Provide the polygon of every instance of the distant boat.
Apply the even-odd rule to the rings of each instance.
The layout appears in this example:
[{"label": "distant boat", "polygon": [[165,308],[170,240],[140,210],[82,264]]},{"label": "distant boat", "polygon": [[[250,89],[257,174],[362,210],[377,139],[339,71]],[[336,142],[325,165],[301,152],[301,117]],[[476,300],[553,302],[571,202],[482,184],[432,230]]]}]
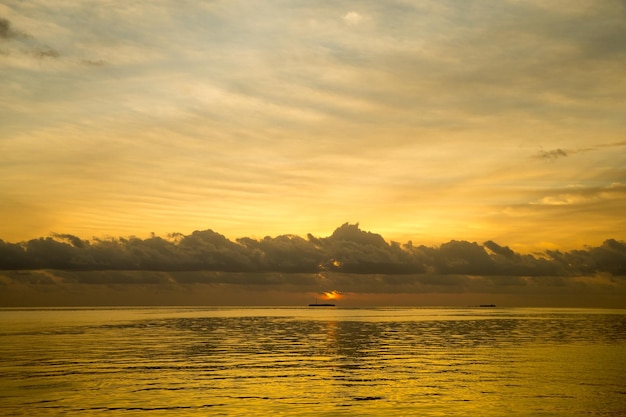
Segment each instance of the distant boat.
[{"label": "distant boat", "polygon": [[479,305],[479,307],[483,307],[492,308],[497,306],[494,304],[483,304]]},{"label": "distant boat", "polygon": [[315,303],[309,304],[309,307],[334,307],[335,305],[336,304],[328,303],[318,303],[316,298]]}]

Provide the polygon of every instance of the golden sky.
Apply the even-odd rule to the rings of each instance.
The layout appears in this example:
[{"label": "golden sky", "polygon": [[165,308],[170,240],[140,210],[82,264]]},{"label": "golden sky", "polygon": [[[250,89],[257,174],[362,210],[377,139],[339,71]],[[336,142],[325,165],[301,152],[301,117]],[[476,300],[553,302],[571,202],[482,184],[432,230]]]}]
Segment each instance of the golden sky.
[{"label": "golden sky", "polygon": [[347,220],[396,241],[435,244],[458,238],[478,242],[490,239],[521,251],[539,248],[575,248],[613,238],[626,239],[626,4],[623,0],[383,1],[169,1],[139,2],[4,0],[0,10],[0,239],[15,242],[56,233],[71,233],[83,237],[186,233],[210,228],[231,238],[286,234],[326,236]]}]

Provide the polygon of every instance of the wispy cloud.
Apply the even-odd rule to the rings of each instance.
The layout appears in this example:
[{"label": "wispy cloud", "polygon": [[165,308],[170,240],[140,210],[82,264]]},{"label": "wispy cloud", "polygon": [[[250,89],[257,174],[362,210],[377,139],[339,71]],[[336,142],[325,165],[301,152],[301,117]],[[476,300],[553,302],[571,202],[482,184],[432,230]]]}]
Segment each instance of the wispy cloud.
[{"label": "wispy cloud", "polygon": [[598,143],[591,146],[575,148],[566,150],[560,148],[548,150],[540,149],[535,156],[540,159],[546,159],[551,160],[558,159],[564,157],[581,153],[599,151],[604,149],[619,148],[626,146],[626,142],[622,141],[616,141],[618,142],[602,143]]},{"label": "wispy cloud", "polygon": [[20,31],[13,28],[11,22],[7,19],[0,17],[0,39],[8,40],[15,39],[20,39],[30,37],[25,33]]},{"label": "wispy cloud", "polygon": [[55,59],[60,57],[60,53],[55,49],[41,43],[33,36],[25,32],[15,29],[10,21],[7,19],[0,17],[0,39],[7,41],[15,41],[18,45],[15,51],[19,52],[24,51],[29,55],[39,59],[51,58]]},{"label": "wispy cloud", "polygon": [[572,186],[558,193],[549,195],[543,197],[538,201],[530,204],[562,205],[579,204],[588,204],[601,201],[613,200],[617,199],[622,201],[626,199],[626,185],[617,183],[602,187],[592,187],[590,188],[578,186]]},{"label": "wispy cloud", "polygon": [[537,155],[538,158],[545,159],[556,159],[562,157],[567,157],[568,153],[565,151],[561,149],[554,149],[552,150],[540,150]]},{"label": "wispy cloud", "polygon": [[24,240],[60,229],[85,236],[194,230],[209,225],[232,237],[255,231],[260,236],[287,233],[324,233],[346,218],[357,219],[391,236],[441,242],[449,239],[484,240],[495,238],[515,244],[534,242],[569,245],[573,236],[599,244],[622,222],[623,199],[587,198],[587,204],[570,204],[582,195],[565,187],[575,183],[589,189],[625,182],[623,145],[626,83],[623,73],[623,5],[612,0],[573,3],[457,1],[327,3],[303,2],[280,4],[271,1],[251,7],[244,2],[191,2],[125,3],[111,7],[107,2],[60,2],[52,10],[45,1],[0,4],[0,48],[3,60],[0,64],[0,182],[3,239]]}]

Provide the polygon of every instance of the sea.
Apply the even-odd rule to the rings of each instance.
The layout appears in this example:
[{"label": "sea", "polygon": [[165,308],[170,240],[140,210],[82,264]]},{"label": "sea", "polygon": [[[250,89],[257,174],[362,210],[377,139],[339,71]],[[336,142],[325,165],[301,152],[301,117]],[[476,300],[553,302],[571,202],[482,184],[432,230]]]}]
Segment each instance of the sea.
[{"label": "sea", "polygon": [[626,310],[510,308],[355,308],[305,307],[224,307],[0,309],[0,416],[11,416],[626,416]]}]

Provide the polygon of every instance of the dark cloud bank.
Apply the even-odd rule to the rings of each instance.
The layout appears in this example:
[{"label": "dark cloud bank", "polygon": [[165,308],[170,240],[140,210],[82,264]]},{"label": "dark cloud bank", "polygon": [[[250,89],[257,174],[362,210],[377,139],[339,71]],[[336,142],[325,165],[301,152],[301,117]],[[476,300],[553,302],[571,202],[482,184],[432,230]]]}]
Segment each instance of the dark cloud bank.
[{"label": "dark cloud bank", "polygon": [[358,224],[345,224],[335,230],[331,236],[323,238],[308,235],[306,239],[298,236],[286,235],[261,239],[242,238],[232,241],[212,230],[196,231],[189,235],[173,234],[166,239],[156,236],[146,239],[136,237],[86,240],[67,234],[58,234],[21,243],[10,243],[0,240],[0,270],[30,269],[101,270],[184,271],[262,272],[307,273],[330,271],[357,274],[414,274],[435,273],[445,275],[451,274],[533,276],[570,276],[599,274],[626,275],[626,241],[606,240],[601,246],[568,252],[550,251],[533,255],[523,255],[492,241],[483,242],[451,241],[438,247],[415,246],[410,242],[403,244],[385,241],[381,235],[361,230]]},{"label": "dark cloud bank", "polygon": [[[189,235],[174,234],[167,237],[98,239],[87,241],[72,235],[60,234],[19,243],[0,242],[0,306],[33,305],[157,304],[281,304],[286,294],[293,294],[286,304],[304,302],[312,294],[335,289],[347,293],[346,300],[368,301],[367,294],[379,294],[378,300],[370,302],[445,304],[475,300],[480,302],[485,300],[538,305],[564,305],[626,306],[626,243],[610,239],[600,246],[566,252],[550,251],[532,255],[519,254],[492,241],[483,242],[451,241],[438,247],[430,247],[386,242],[382,236],[361,230],[359,226],[346,223],[324,238],[286,235],[261,239],[242,238],[232,241],[212,230],[196,231]],[[433,298],[415,298],[425,294],[440,294]],[[475,293],[482,298],[457,297]]]}]

